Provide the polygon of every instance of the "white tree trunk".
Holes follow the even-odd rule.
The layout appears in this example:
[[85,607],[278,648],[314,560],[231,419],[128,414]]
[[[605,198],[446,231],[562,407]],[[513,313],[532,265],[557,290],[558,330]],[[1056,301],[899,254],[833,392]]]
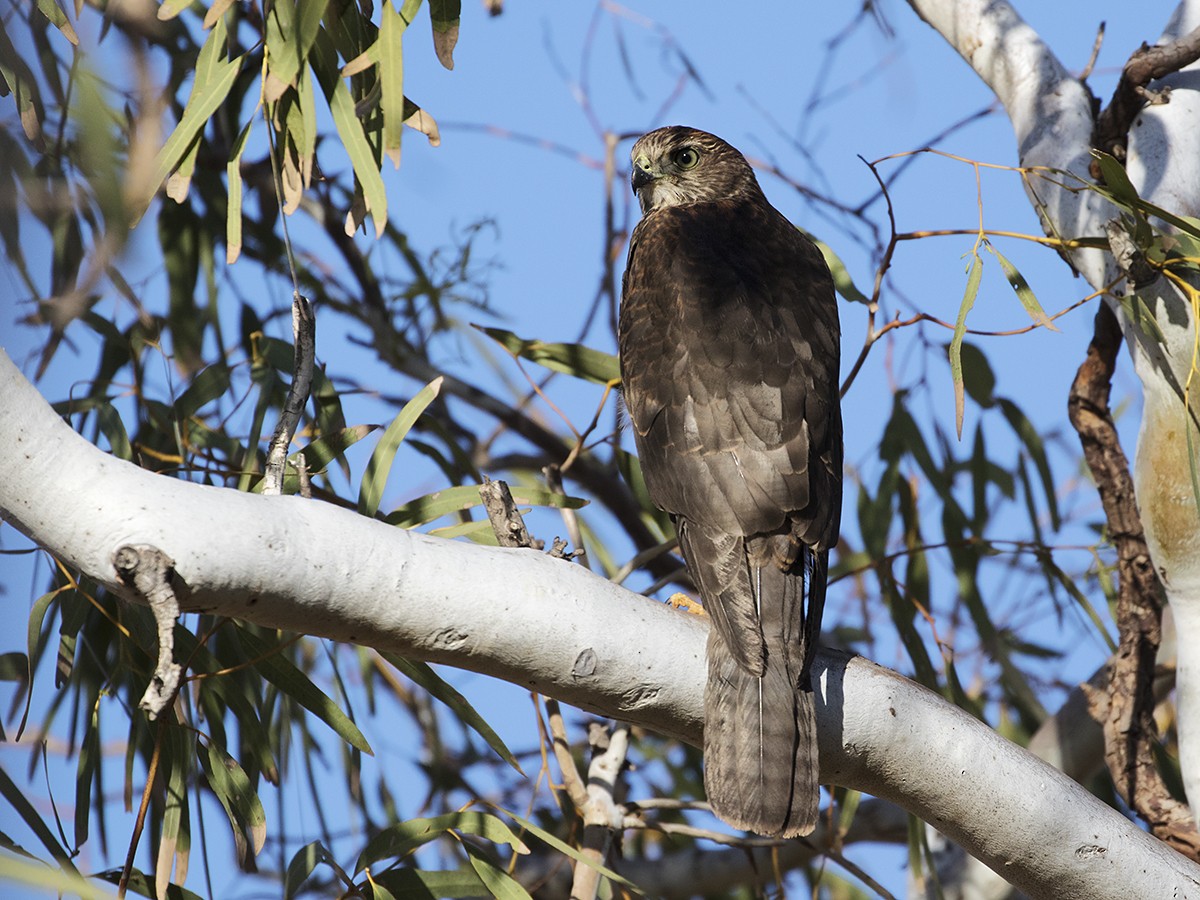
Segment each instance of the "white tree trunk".
[[[105,454],[69,429],[0,351],[0,516],[61,559],[122,596],[130,597],[113,567],[113,553],[126,544],[154,545],[175,560],[180,607],[399,652],[486,673],[697,745],[701,739],[706,623],[607,582],[580,567],[529,550],[501,550],[442,540],[390,527],[331,505],[289,497],[264,497],[158,476]],[[823,652],[818,663],[822,778],[891,800],[926,819],[1032,896],[1087,899],[1172,896],[1200,898],[1200,867],[1167,848],[1052,768],[932,693],[863,659]]]
[[[1200,435],[1186,413],[1182,393],[1192,367],[1196,322],[1191,304],[1163,278],[1140,292],[1164,336],[1162,344],[1145,336],[1121,314],[1118,302],[1109,301],[1119,316],[1136,373],[1143,386],[1145,400],[1134,470],[1135,488],[1151,554],[1174,612],[1179,636],[1177,682],[1181,763],[1185,785],[1194,810],[1200,802],[1200,514],[1193,494],[1187,432],[1200,453]],[[1093,121],[1088,93],[1005,0],[910,0],[911,7],[958,51],[1002,102],[1014,127],[1021,166],[1046,166],[1071,171],[1087,181]],[[1130,130],[1126,171],[1142,197],[1177,214],[1200,217],[1200,63],[1155,83],[1153,87],[1171,86],[1170,102],[1145,108]],[[1100,236],[1117,211],[1093,191],[1069,192],[1036,182],[1034,202],[1059,236]],[[1110,254],[1089,250],[1072,254],[1072,262],[1093,286],[1100,289],[1119,275]],[[1176,8],[1161,40],[1172,41],[1200,26],[1200,0],[1186,0]],[[1193,409],[1200,409],[1198,376],[1191,391]]]

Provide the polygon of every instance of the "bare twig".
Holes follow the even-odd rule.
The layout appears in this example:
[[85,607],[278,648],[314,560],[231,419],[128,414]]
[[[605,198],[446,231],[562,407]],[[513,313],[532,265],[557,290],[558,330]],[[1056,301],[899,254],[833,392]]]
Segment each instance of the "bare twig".
[[479,487],[479,493],[499,544],[503,547],[540,549],[544,546],[543,542],[534,540],[529,533],[508,486],[504,481],[494,481],[484,475],[483,482]]
[[1112,376],[1122,335],[1115,315],[1106,303],[1097,311],[1094,336],[1070,391],[1069,418],[1080,437],[1086,460],[1098,488],[1107,519],[1107,532],[1117,551],[1120,582],[1116,617],[1121,639],[1111,667],[1108,693],[1090,690],[1088,700],[1093,715],[1104,727],[1106,759],[1118,793],[1145,820],[1154,834],[1188,857],[1200,859],[1200,835],[1186,806],[1173,799],[1156,766],[1154,753],[1157,742],[1153,688],[1156,655],[1161,638],[1162,588],[1150,556],[1136,502],[1128,463],[1119,442],[1108,404]]
[[1092,50],[1088,60],[1084,68],[1079,75],[1079,80],[1085,82],[1090,76],[1094,68],[1098,58],[1099,53],[1102,47],[1106,29],[1106,23],[1102,21],[1098,27]]

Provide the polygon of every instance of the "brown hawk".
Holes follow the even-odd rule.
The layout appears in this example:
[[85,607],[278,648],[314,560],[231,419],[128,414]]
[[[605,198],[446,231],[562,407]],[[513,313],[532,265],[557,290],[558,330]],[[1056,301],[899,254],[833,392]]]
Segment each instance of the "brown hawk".
[[703,131],[677,126],[650,131],[634,144],[632,184],[644,213],[630,240],[619,322],[619,344],[624,397],[649,494],[673,518],[689,570],[713,624],[709,639],[704,732],[705,786],[713,811],[729,824],[762,834],[787,837],[809,833],[816,826],[819,798],[815,708],[810,675],[825,600],[828,554],[839,533],[842,487],[842,432],[839,399],[839,325],[832,279],[820,250],[767,201],[743,155],[724,141]]

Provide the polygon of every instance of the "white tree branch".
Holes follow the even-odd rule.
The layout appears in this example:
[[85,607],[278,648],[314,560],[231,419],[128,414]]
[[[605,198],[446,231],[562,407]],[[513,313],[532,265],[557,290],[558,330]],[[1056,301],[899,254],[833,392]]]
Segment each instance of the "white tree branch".
[[[701,739],[706,623],[608,583],[582,568],[532,551],[490,549],[395,529],[330,505],[288,497],[262,497],[158,476],[107,455],[70,430],[0,351],[0,516],[68,564],[81,570],[114,592],[136,602],[112,565],[113,550],[128,544],[155,546],[173,559],[180,609],[227,615],[279,628],[362,644],[494,675],[608,716],[639,724],[697,745]],[[1200,896],[1200,868],[1162,845],[1061,774],[930,692],[865,660],[827,652],[818,661],[822,778],[896,802],[933,824],[1031,895],[1096,900],[1134,896]]]

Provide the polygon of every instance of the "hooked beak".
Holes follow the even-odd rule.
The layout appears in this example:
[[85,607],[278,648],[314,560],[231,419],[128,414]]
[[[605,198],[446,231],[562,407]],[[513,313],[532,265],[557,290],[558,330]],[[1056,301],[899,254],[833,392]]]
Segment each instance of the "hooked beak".
[[640,193],[641,189],[654,180],[656,176],[651,170],[649,161],[645,156],[640,156],[633,161],[633,168],[631,178],[632,188],[635,194]]

